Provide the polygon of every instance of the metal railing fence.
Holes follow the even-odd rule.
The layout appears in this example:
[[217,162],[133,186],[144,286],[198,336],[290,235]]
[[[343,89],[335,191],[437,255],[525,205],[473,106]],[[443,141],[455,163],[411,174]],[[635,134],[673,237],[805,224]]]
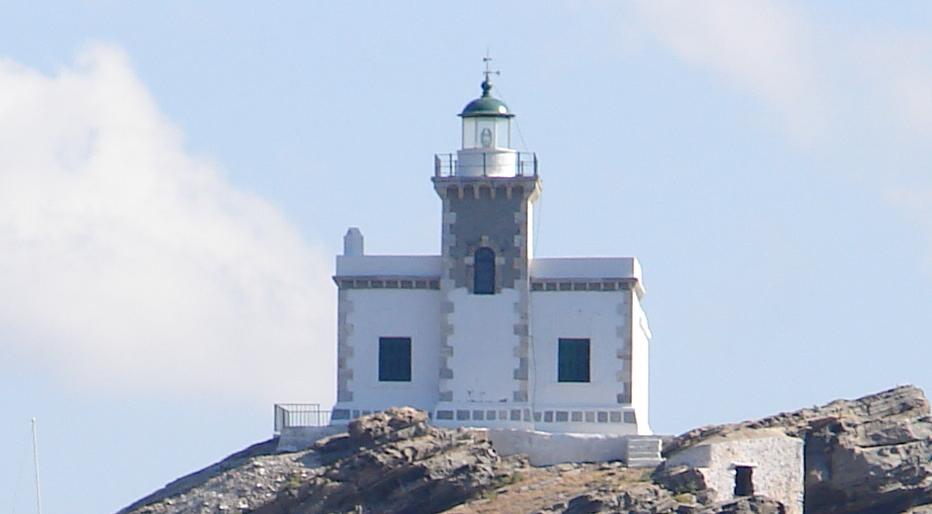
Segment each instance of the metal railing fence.
[[[458,175],[459,163],[455,153],[434,154],[435,177],[453,177]],[[516,152],[515,169],[515,176],[531,176],[536,177],[538,174],[538,162],[536,153],[532,152]],[[485,159],[482,160],[483,164],[478,166],[485,168]],[[486,176],[485,169],[482,169],[482,175]]]
[[320,427],[329,425],[330,421],[331,411],[321,409],[320,404],[312,403],[286,403],[286,404],[274,404],[274,434],[280,434],[284,428],[303,427]]

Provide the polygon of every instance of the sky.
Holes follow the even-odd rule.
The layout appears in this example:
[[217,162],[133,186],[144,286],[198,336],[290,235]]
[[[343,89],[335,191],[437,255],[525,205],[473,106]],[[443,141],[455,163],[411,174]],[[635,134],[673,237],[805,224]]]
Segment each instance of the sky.
[[0,2],[0,437],[0,512],[33,513],[29,419],[38,418],[44,512],[111,513],[168,482],[271,435],[273,402],[333,402],[335,377],[335,287],[329,278],[347,226],[361,227],[369,254],[434,254],[439,252],[440,206],[430,182],[434,154],[457,150],[460,109],[480,92],[482,58],[488,51],[500,71],[494,90],[518,115],[519,149],[538,152],[544,184],[535,253],[539,256],[637,256],[643,265],[651,329],[651,425],[657,433],[673,434],[704,424],[738,421],[910,383],[932,389],[932,153],[932,6],[926,2],[609,1],[339,2]]

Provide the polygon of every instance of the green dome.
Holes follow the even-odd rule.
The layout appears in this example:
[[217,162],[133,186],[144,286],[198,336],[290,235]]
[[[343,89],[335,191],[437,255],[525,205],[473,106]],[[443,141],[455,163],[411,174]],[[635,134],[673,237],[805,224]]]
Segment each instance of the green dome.
[[506,104],[500,100],[491,96],[490,92],[493,85],[486,79],[482,84],[483,93],[481,97],[473,100],[466,105],[459,116],[464,117],[492,116],[499,117],[512,117],[515,115],[510,112]]

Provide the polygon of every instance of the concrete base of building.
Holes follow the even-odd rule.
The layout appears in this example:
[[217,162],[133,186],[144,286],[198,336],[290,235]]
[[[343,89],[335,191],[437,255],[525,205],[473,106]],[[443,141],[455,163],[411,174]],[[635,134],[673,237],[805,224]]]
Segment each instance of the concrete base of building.
[[276,451],[281,453],[288,452],[302,451],[310,447],[319,440],[342,432],[346,432],[346,425],[342,426],[302,427],[284,427],[279,435],[279,439]]
[[658,466],[663,460],[660,455],[660,437],[606,434],[566,433],[553,433],[515,429],[475,429],[487,432],[487,436],[498,453],[505,456],[519,454],[527,455],[531,464],[535,466],[546,466],[564,463],[591,462],[622,461],[633,467]]
[[[566,463],[622,461],[629,467],[655,467],[664,461],[661,455],[661,438],[656,436],[578,433],[553,433],[522,429],[480,428],[468,428],[491,442],[496,452],[503,456],[520,454],[527,455],[530,464],[536,466],[547,466]],[[293,427],[281,429],[277,448],[277,452],[292,452],[306,450],[319,440],[346,431],[346,425],[333,425],[321,427]]]

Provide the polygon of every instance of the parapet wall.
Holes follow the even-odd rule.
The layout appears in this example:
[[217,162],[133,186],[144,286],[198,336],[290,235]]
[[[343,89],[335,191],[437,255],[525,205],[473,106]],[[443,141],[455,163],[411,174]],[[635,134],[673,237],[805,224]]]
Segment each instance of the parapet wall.
[[[661,462],[659,451],[660,445],[658,437],[608,434],[552,433],[518,429],[466,428],[482,439],[489,440],[498,454],[505,456],[520,454],[527,455],[530,463],[535,466],[546,466],[565,463],[623,461],[632,466],[656,466]],[[337,425],[322,427],[290,427],[282,429],[277,448],[277,452],[289,452],[305,450],[323,438],[346,431],[346,426]],[[653,451],[644,452],[645,446]],[[632,456],[636,462],[628,462]],[[629,452],[637,453],[629,456]]]
[[300,451],[308,448],[318,441],[326,437],[342,432],[346,432],[346,426],[332,426],[312,427],[285,427],[281,431],[276,449],[277,452],[289,452]]
[[545,466],[566,463],[620,461],[629,462],[629,448],[638,448],[637,443],[654,442],[654,459],[638,457],[639,465],[656,465],[660,463],[659,448],[659,438],[640,436],[609,434],[553,433],[515,429],[474,429],[484,431],[498,453],[505,456],[517,454],[527,455],[531,464],[535,466]]

